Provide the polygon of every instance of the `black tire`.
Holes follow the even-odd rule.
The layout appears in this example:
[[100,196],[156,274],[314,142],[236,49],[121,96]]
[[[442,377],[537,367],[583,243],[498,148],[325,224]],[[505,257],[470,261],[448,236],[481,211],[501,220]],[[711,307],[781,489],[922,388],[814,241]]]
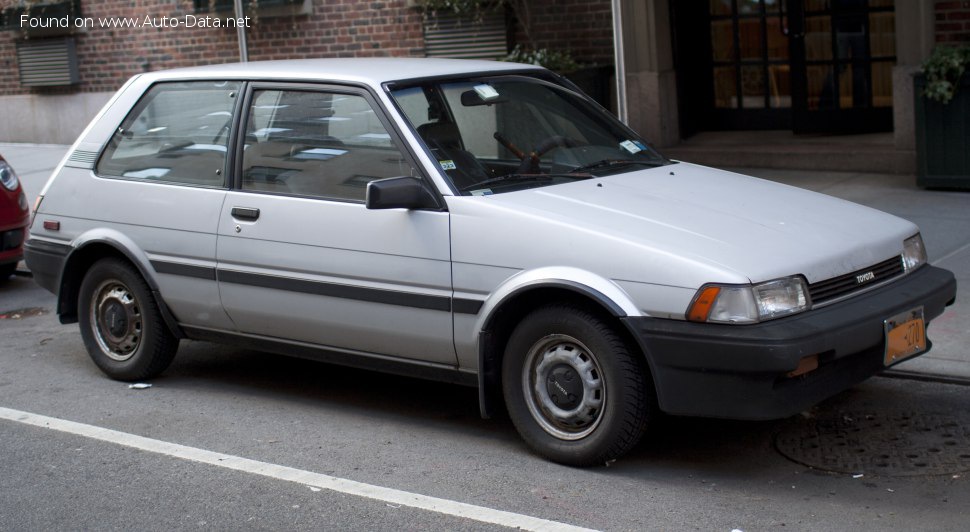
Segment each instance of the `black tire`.
[[129,263],[114,257],[97,261],[86,273],[80,287],[78,310],[81,335],[87,350],[95,364],[111,378],[126,381],[142,380],[157,376],[169,366],[178,348],[178,339],[173,336],[163,320],[157,304],[146,282]]
[[17,263],[9,263],[0,265],[0,283],[7,281],[15,272],[17,267]]
[[[623,455],[635,446],[643,436],[657,406],[652,380],[642,358],[630,348],[609,322],[594,313],[575,305],[558,304],[540,308],[527,315],[513,331],[506,348],[502,369],[503,392],[509,415],[524,441],[539,454],[553,461],[574,466],[602,465]],[[535,386],[540,379],[546,386]]]

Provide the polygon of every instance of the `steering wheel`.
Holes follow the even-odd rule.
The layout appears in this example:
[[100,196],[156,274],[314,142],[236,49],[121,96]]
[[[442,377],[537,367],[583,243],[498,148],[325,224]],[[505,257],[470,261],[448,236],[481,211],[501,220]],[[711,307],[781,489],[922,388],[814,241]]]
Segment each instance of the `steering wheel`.
[[516,173],[531,173],[536,174],[541,173],[539,166],[541,156],[550,151],[558,147],[576,147],[585,145],[586,143],[572,138],[558,135],[548,137],[537,143],[531,152],[527,155],[499,132],[495,132],[493,136],[496,140],[510,151],[515,156],[522,161]]

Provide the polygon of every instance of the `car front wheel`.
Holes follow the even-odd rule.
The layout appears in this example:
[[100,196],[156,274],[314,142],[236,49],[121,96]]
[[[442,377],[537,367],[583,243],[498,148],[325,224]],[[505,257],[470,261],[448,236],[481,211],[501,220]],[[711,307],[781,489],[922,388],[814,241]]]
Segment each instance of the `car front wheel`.
[[131,265],[119,259],[110,258],[97,261],[87,272],[80,287],[79,302],[79,318],[81,335],[89,354],[97,366],[111,378],[129,381],[151,378],[162,372],[172,362],[179,342],[170,332],[162,319],[158,306],[146,282]]
[[640,357],[631,350],[609,322],[581,307],[563,304],[540,308],[527,315],[514,330],[508,342],[503,364],[503,392],[510,417],[527,444],[540,454],[556,462],[580,466],[605,463],[626,453],[641,439],[654,409],[655,401],[652,382]]

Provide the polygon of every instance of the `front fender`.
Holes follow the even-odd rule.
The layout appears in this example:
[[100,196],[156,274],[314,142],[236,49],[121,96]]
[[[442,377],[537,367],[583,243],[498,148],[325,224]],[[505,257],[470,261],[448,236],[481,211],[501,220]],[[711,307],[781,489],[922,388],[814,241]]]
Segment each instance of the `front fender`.
[[476,323],[475,332],[486,330],[490,321],[496,312],[505,302],[526,291],[539,288],[559,288],[575,292],[596,301],[616,317],[631,317],[644,315],[626,292],[614,282],[591,272],[577,268],[570,267],[552,266],[523,271],[512,276],[490,294],[483,304]]
[[[470,332],[475,338],[467,338],[467,344],[478,347],[468,358],[474,357],[477,367],[481,416],[489,418],[498,405],[500,355],[502,339],[494,332],[496,318],[507,306],[515,304],[517,298],[531,292],[553,290],[571,292],[596,303],[616,317],[644,316],[621,287],[609,280],[578,268],[562,267],[545,267],[517,273],[509,278],[490,294],[477,315],[474,328]],[[457,347],[463,342],[456,342]]]

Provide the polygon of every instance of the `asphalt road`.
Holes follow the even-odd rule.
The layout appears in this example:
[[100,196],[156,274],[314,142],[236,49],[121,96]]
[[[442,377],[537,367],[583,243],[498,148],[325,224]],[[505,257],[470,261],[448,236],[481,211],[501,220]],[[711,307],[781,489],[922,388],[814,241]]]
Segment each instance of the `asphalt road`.
[[[50,312],[55,300],[23,276],[0,287],[0,409],[66,420],[152,439],[160,449],[171,443],[226,455],[228,465],[237,457],[322,475],[578,526],[614,530],[965,530],[970,497],[970,387],[876,377],[803,415],[776,422],[738,422],[684,418],[661,418],[644,444],[607,468],[575,469],[552,464],[529,453],[508,420],[480,420],[473,389],[383,375],[185,340],[172,367],[148,389],[136,390],[104,377],[87,357],[75,325],[60,325]],[[462,517],[234,469],[220,463],[203,463],[158,450],[141,450],[119,443],[25,423],[26,414],[0,419],[0,530],[75,529],[206,529],[475,530],[502,527]],[[796,461],[778,451],[801,440],[821,458],[845,455],[844,466],[810,467],[812,456]],[[855,468],[850,455],[872,444],[888,463]],[[945,457],[905,468],[905,455]],[[810,439],[836,426],[843,432],[834,439]],[[862,417],[871,420],[866,431],[852,425]],[[856,440],[840,451],[847,434]]]

